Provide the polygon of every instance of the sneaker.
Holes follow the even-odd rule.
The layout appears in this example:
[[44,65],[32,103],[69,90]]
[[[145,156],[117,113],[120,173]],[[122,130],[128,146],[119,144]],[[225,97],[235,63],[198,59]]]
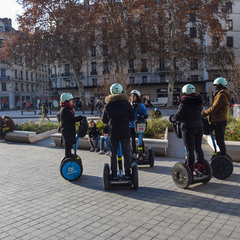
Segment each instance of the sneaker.
[[193,174],[194,176],[198,176],[199,177],[203,175],[198,169],[194,169],[194,173]]
[[137,157],[135,152],[134,154],[133,152],[132,157],[134,159]]
[[106,153],[102,150],[101,150],[97,153],[101,155],[104,154]]
[[94,152],[94,148],[92,148],[88,151],[93,152]]
[[117,180],[118,178],[117,174],[115,174],[112,178],[113,180]]
[[108,156],[110,156],[110,151],[107,151],[106,154]]
[[125,173],[125,179],[130,179],[130,174],[129,173]]

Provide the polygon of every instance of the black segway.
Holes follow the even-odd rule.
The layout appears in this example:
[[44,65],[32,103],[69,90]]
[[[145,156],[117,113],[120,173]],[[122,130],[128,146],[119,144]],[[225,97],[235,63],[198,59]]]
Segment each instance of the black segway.
[[221,155],[220,152],[217,152],[217,149],[214,137],[212,131],[212,127],[209,123],[207,118],[205,117],[202,118],[202,119],[204,127],[204,134],[206,135],[210,135],[211,137],[214,149],[213,155],[211,158],[210,163],[212,168],[213,174],[213,175],[215,178],[223,180],[231,176],[233,171],[233,166],[232,159],[227,153],[226,156]]
[[131,170],[130,178],[128,179],[123,175],[122,156],[121,146],[121,142],[119,140],[119,143],[117,155],[118,167],[119,169],[117,179],[113,179],[112,174],[110,174],[110,169],[108,164],[106,163],[105,163],[103,171],[103,185],[105,190],[107,190],[111,188],[123,187],[127,187],[137,189],[138,187],[138,170],[137,165],[136,163],[132,163]]
[[82,160],[81,159],[76,153],[78,146],[79,139],[80,137],[84,137],[86,135],[87,131],[88,124],[86,119],[85,117],[82,121],[81,119],[80,125],[78,130],[76,142],[74,150],[74,155],[71,156],[73,157],[67,158],[63,157],[63,158],[60,165],[60,172],[63,178],[67,180],[72,181],[76,180],[81,177],[83,170]]
[[[172,177],[173,181],[177,187],[184,189],[188,187],[190,185],[197,183],[203,183],[205,184],[211,180],[212,176],[212,169],[208,161],[204,159],[204,161],[206,164],[206,168],[204,174],[198,174],[198,169],[197,171],[198,166],[198,162],[195,162],[194,167],[195,165],[195,171],[193,177],[192,174],[191,169],[186,165],[186,161],[185,163],[179,162],[175,164],[172,170]],[[172,122],[173,130],[175,134],[178,138],[182,138],[182,134],[180,126],[180,122],[176,122],[171,121],[171,115],[170,117],[170,121]],[[185,155],[186,153],[186,147],[185,149]]]
[[134,158],[132,158],[132,163],[137,163],[137,165],[144,165],[149,164],[151,168],[152,167],[154,166],[154,153],[152,148],[150,147],[149,146],[147,156],[144,156],[143,153],[143,142],[142,137],[145,132],[147,127],[147,123],[145,119],[142,117],[138,116],[138,118],[134,123],[134,127],[135,131],[138,135],[138,153],[136,157]]

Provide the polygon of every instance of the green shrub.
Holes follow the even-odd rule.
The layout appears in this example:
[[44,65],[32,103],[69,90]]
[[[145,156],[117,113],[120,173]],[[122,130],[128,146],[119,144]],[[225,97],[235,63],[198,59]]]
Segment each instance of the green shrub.
[[48,123],[43,124],[37,123],[31,120],[30,120],[27,122],[19,123],[15,123],[15,130],[29,131],[33,131],[37,133],[42,133],[50,130],[57,129],[58,125],[57,123],[48,122]]

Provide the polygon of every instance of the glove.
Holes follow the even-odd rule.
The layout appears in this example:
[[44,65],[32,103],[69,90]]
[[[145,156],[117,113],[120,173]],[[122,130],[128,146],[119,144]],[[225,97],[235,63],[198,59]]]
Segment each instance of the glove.
[[202,114],[203,117],[206,117],[207,115],[204,111]]
[[144,119],[147,119],[148,117],[147,113],[146,115],[145,113],[143,116]]

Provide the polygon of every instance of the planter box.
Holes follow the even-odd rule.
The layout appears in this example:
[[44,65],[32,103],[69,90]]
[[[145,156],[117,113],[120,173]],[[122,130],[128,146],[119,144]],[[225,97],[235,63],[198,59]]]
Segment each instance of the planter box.
[[[153,139],[145,138],[143,139],[145,147],[146,150],[148,147],[152,147],[154,152],[155,156],[166,156],[166,152],[168,147],[168,128],[166,128],[164,139]],[[88,136],[83,137],[85,138],[79,138],[78,149],[90,150],[90,146],[88,142]],[[61,143],[61,133],[54,133],[56,134],[52,134],[51,137],[53,139],[56,146],[62,146]],[[104,144],[105,150],[106,152],[106,144]],[[98,148],[100,149],[100,140]],[[138,141],[136,138],[136,145]]]
[[[228,154],[232,159],[234,161],[240,162],[240,142],[236,141],[225,141],[226,149]],[[213,150],[214,152],[214,146],[213,148],[212,140],[210,135],[203,135],[204,139],[206,140],[209,145]],[[217,151],[220,151],[218,147],[217,145]]]
[[36,132],[28,131],[15,131],[6,133],[5,141],[16,142],[27,143],[31,143],[42,140],[49,137],[53,134],[57,132],[58,131],[54,129],[43,133],[36,134]]

